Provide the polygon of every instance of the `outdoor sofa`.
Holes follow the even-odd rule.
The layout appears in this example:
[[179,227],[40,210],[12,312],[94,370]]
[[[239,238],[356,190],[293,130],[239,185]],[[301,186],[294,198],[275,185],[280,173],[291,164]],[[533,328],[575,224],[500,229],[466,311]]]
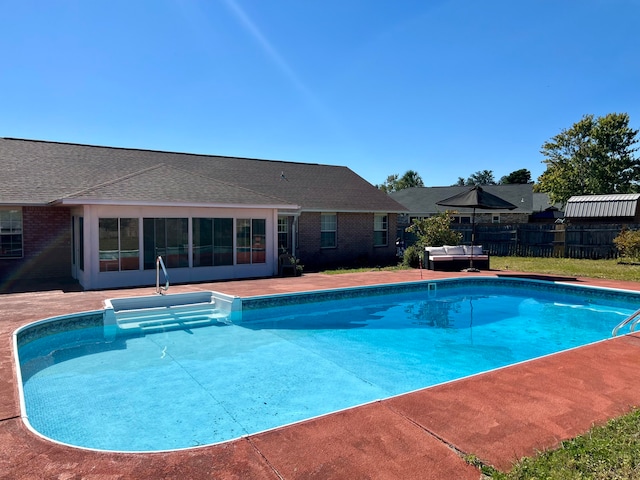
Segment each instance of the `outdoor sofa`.
[[473,258],[473,267],[484,270],[489,270],[489,256],[488,252],[484,252],[481,245],[471,246],[466,245],[450,246],[445,245],[440,247],[425,247],[425,259],[424,263],[426,268],[431,270],[446,271],[458,271],[470,267],[471,258]]

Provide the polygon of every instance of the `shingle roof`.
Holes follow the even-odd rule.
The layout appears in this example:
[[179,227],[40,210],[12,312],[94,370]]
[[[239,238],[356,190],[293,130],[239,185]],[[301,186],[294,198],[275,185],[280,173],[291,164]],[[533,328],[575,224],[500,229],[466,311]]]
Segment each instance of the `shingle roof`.
[[403,207],[347,167],[316,164],[131,149],[28,140],[1,138],[0,143],[0,160],[2,175],[0,186],[0,204],[50,204],[61,200],[112,201],[213,204],[243,204],[300,206],[302,210],[388,212],[404,211]]
[[612,194],[610,195],[594,195],[574,196],[569,199],[565,208],[565,217],[569,218],[620,217],[634,217],[637,211],[640,194]]
[[[168,198],[173,203],[183,204],[232,205],[261,205],[270,204],[283,207],[290,206],[285,200],[264,195],[245,188],[217,181],[179,169],[162,164],[103,184],[93,186],[65,197],[63,200],[75,200],[79,203],[89,203],[97,201],[112,201],[117,198],[118,203],[159,204],[166,203]],[[156,187],[162,185],[161,189]]]
[[562,203],[552,203],[549,196],[546,192],[533,192],[533,212],[540,212],[548,210],[562,210]]
[[[401,190],[390,194],[392,198],[406,207],[414,215],[427,215],[454,209],[452,207],[438,206],[437,202],[473,188],[469,186],[448,186],[446,187],[415,187]],[[483,189],[517,206],[511,213],[524,213],[531,214],[533,210],[532,199],[532,184],[512,184],[510,185],[482,185]],[[459,213],[472,213],[472,208],[455,208]],[[492,212],[500,212],[498,209]]]

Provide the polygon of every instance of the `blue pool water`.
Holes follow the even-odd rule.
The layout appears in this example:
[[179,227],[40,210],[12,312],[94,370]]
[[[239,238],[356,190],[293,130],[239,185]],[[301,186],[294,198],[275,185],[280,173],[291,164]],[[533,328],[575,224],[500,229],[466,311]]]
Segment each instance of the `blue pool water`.
[[44,436],[73,445],[104,450],[151,451],[184,448],[219,442],[553,353],[607,338],[613,327],[639,307],[640,297],[635,294],[552,286],[542,283],[475,279],[471,281],[436,281],[429,291],[426,283],[404,287],[346,290],[321,294],[247,299],[240,322],[105,340],[100,322],[87,321],[79,329],[72,319],[50,331],[22,339],[19,350],[26,414],[30,425]]

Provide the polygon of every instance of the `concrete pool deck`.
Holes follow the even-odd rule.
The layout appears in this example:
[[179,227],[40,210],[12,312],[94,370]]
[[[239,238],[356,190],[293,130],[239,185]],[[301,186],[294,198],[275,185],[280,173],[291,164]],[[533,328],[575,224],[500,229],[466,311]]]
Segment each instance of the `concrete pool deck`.
[[[21,419],[11,334],[20,326],[41,319],[74,312],[101,309],[105,298],[152,294],[153,288],[84,292],[46,288],[34,292],[0,294],[0,479],[62,478],[111,479],[177,478],[182,479],[334,479],[351,478],[392,479],[480,479],[480,470],[464,462],[463,455],[474,455],[484,462],[506,472],[516,460],[556,446],[562,441],[583,433],[640,405],[640,334],[628,335],[370,404],[217,445],[172,452],[128,454],[89,451],[49,442],[28,430]],[[518,276],[517,272],[486,271],[479,274],[406,270],[395,272],[376,271],[340,275],[308,274],[295,278],[274,278],[171,286],[170,293],[203,290],[214,290],[243,297],[258,295],[469,276]],[[559,279],[573,283],[640,291],[640,283],[582,279]],[[554,279],[540,275],[535,278]]]

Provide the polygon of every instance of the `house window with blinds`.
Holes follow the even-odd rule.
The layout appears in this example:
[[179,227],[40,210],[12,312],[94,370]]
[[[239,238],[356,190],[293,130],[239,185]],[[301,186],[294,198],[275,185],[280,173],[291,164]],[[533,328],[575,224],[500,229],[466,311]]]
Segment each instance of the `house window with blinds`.
[[22,228],[23,224],[22,217],[22,210],[18,208],[0,208],[0,258],[21,258],[23,255],[23,233]]
[[337,245],[337,214],[333,213],[321,213],[321,248],[335,248]]
[[388,216],[385,214],[374,214],[374,246],[379,247],[388,245]]

